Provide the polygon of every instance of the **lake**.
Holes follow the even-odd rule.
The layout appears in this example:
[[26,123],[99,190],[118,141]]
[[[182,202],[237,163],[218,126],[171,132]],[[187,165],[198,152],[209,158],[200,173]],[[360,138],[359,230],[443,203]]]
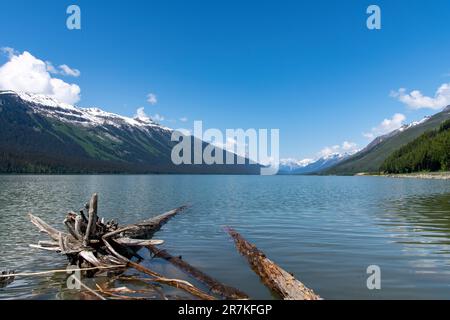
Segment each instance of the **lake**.
[[[14,176],[2,175],[0,181],[0,270],[11,269],[22,272],[64,269],[67,264],[66,257],[30,248],[29,244],[37,244],[38,240],[47,240],[28,220],[27,213],[31,212],[62,230],[62,222],[68,210],[78,210],[94,192],[99,192],[99,215],[110,219],[115,218],[122,224],[132,223],[189,203],[190,208],[170,221],[154,238],[165,240],[164,248],[225,283],[239,288],[254,298],[271,299],[271,295],[235,249],[234,244],[223,230],[224,226],[232,226],[246,238],[255,244],[277,263],[326,299],[450,299],[450,182],[443,180],[395,179],[380,177],[237,176],[142,175]],[[20,278],[7,287],[0,290],[0,299],[77,299],[83,297],[65,288],[67,274],[59,274],[42,277]],[[145,259],[144,264],[162,273],[167,272],[182,277],[174,268],[157,259],[152,259],[145,248],[139,252]],[[378,265],[381,269],[381,290],[368,290],[366,268],[371,265]]]

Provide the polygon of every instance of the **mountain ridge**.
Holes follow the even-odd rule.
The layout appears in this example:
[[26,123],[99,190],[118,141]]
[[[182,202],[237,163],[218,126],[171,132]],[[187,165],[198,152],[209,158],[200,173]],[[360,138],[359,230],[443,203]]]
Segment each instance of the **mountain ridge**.
[[425,118],[419,121],[413,122],[389,133],[376,138],[363,149],[359,152],[339,163],[318,173],[324,175],[352,175],[360,173],[378,173],[383,162],[394,152],[415,139],[427,131],[437,129],[442,123],[450,118],[450,106],[447,106],[437,113],[431,116]]
[[[246,164],[242,165],[174,165],[171,160],[171,151],[176,142],[171,141],[172,129],[160,125],[149,118],[131,118],[104,111],[99,108],[82,108],[59,102],[46,96],[10,91],[0,91],[0,172],[7,173],[168,173],[194,173],[237,174],[259,174],[259,165]],[[193,145],[196,138],[189,136]],[[203,147],[207,147],[207,143],[200,141]]]
[[289,159],[284,159],[280,160],[280,166],[279,175],[303,175],[314,174],[322,170],[324,170],[344,160],[349,157],[355,153],[342,153],[336,152],[331,154],[327,155],[314,159],[305,159],[301,160]]

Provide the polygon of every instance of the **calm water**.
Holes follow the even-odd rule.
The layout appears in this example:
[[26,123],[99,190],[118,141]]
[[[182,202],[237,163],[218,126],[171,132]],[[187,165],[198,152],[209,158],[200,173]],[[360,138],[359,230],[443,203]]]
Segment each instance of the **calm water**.
[[[326,299],[362,299],[397,298],[450,299],[450,182],[441,181],[368,177],[238,176],[0,176],[0,269],[14,269],[22,272],[66,268],[66,259],[58,254],[42,252],[29,248],[28,244],[44,239],[29,222],[26,215],[30,211],[59,228],[67,210],[77,210],[95,191],[100,194],[99,214],[108,218],[116,218],[122,223],[135,222],[184,204],[190,204],[191,208],[171,221],[154,237],[166,241],[163,247],[225,283],[238,287],[255,298],[270,299],[270,294],[235,250],[233,243],[223,230],[223,226],[233,226],[274,260]],[[65,274],[36,278],[21,278],[6,288],[0,289],[0,299],[23,298],[43,299],[82,298],[65,289]],[[371,291],[366,288],[366,267],[374,264],[380,266],[382,273],[382,290]],[[145,249],[139,253],[147,259],[144,263],[159,271],[174,273],[173,268],[155,259],[151,260]]]

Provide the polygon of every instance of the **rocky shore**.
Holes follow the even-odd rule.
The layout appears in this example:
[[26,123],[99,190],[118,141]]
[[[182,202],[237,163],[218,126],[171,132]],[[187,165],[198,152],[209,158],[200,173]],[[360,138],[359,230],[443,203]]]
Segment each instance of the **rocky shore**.
[[377,176],[393,178],[404,178],[421,179],[425,179],[446,180],[450,180],[450,172],[416,172],[418,173],[398,174],[381,174],[377,175],[371,174],[366,174],[362,173],[356,175],[358,176]]
[[427,179],[431,179],[446,180],[450,180],[450,172],[424,172],[420,173],[400,174],[396,174],[384,175],[388,177],[401,178],[406,178]]

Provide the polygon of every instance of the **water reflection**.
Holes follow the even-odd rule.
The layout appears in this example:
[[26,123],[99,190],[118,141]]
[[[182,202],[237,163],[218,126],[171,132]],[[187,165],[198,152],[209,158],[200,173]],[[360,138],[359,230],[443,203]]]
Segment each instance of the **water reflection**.
[[405,244],[422,244],[427,245],[437,244],[442,245],[437,248],[439,253],[448,254],[450,251],[450,192],[444,194],[413,196],[409,196],[389,201],[384,206],[384,213],[381,217],[382,220],[381,225],[388,227],[388,230],[395,231],[394,236],[400,239],[397,242]]
[[[25,272],[65,269],[67,262],[66,257],[29,248],[29,243],[36,243],[43,238],[30,223],[26,214],[31,211],[57,228],[61,228],[63,219],[68,210],[75,210],[95,192],[100,194],[100,215],[110,219],[116,218],[123,224],[135,222],[184,204],[192,204],[191,208],[181,216],[173,220],[158,233],[158,238],[165,240],[164,248],[175,255],[182,255],[186,260],[206,273],[229,285],[240,288],[253,298],[268,299],[273,298],[235,249],[222,227],[226,225],[233,226],[285,269],[292,272],[326,299],[450,298],[448,283],[450,272],[450,183],[442,181],[406,180],[369,177],[307,177],[281,176],[275,177],[235,176],[0,176],[0,271],[9,269]],[[85,295],[66,290],[66,273],[36,278],[20,278],[5,288],[0,288],[0,299],[85,299]],[[366,269],[371,263],[382,267],[382,290],[377,292],[366,290]],[[149,252],[141,251],[146,263],[157,272],[183,278],[184,274],[157,259],[151,260]],[[117,280],[117,285],[140,288],[140,284]],[[178,299],[180,292],[164,292]]]

